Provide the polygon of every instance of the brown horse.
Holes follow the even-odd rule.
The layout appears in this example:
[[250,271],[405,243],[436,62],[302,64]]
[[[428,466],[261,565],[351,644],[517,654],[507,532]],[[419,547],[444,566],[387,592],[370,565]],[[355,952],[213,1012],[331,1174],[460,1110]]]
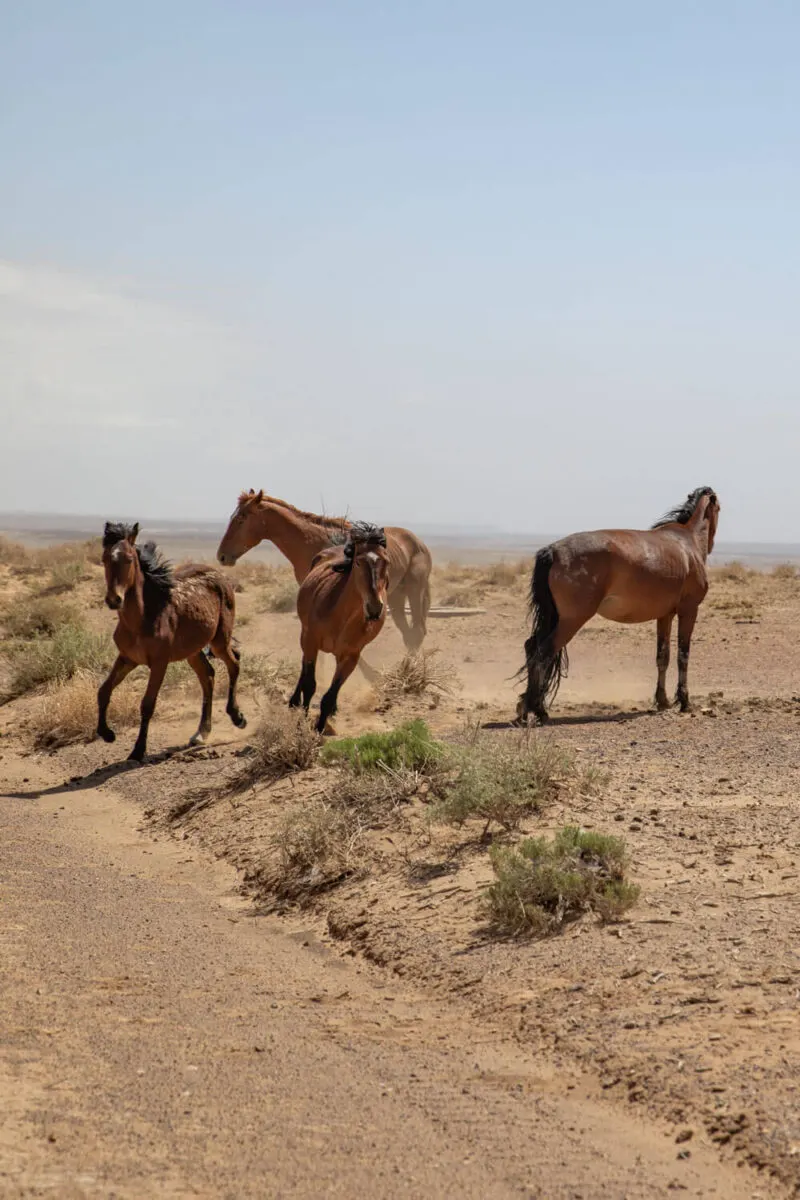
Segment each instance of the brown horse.
[[112,692],[137,665],[146,665],[151,673],[142,702],[140,730],[130,758],[141,762],[145,755],[148,728],[169,662],[187,660],[199,679],[203,695],[200,725],[190,744],[202,743],[210,731],[215,670],[203,650],[208,646],[227,666],[230,684],[226,713],[239,729],[247,725],[235,699],[240,657],[232,643],[235,609],[233,587],[220,571],[203,564],[188,564],[174,569],[160,557],[152,541],[139,548],[134,544],[140,527],[106,523],[103,538],[103,560],[106,582],[105,605],[119,613],[114,637],[119,653],[109,675],[98,691],[98,735],[112,743],[116,735],[107,723],[106,714]]
[[389,562],[386,532],[379,527],[358,523],[349,526],[347,540],[344,545],[328,548],[317,555],[299,589],[297,607],[302,627],[301,635],[302,667],[297,687],[289,702],[290,707],[298,707],[302,703],[307,713],[316,688],[315,667],[319,651],[333,654],[336,659],[336,669],[330,688],[322,697],[316,729],[325,733],[330,717],[335,713],[339,690],[356,667],[362,650],[379,634],[385,622],[388,587]]
[[[298,584],[304,580],[316,555],[336,541],[342,542],[352,525],[345,518],[330,518],[299,510],[287,502],[252,490],[241,494],[217,552],[218,562],[231,567],[244,554],[262,540],[270,540],[292,564]],[[430,597],[431,554],[426,545],[409,530],[398,527],[385,527],[389,573],[389,606],[393,620],[401,632],[407,649],[412,652],[418,650],[426,634]],[[408,622],[405,610],[406,599],[411,610],[412,624]]]
[[613,621],[628,623],[657,621],[657,686],[655,700],[659,710],[670,707],[664,684],[670,656],[670,637],[674,616],[678,617],[678,685],[676,699],[682,712],[689,710],[688,669],[691,638],[699,607],[708,590],[706,560],[713,547],[720,508],[716,493],[704,486],[692,492],[684,504],[669,512],[649,530],[609,530],[573,534],[537,552],[531,583],[530,607],[533,618],[532,634],[525,643],[527,687],[518,702],[517,719],[526,720],[530,713],[541,722],[547,720],[546,703],[554,698],[568,665],[566,646],[585,623],[597,613]]

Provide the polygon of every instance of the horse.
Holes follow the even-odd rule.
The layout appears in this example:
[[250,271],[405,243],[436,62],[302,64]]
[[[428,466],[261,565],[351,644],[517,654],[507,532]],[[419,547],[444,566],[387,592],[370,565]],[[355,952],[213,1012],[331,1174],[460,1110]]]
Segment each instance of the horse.
[[527,688],[518,701],[517,720],[527,722],[530,714],[541,724],[548,719],[547,704],[553,700],[568,669],[567,644],[595,613],[621,623],[657,622],[657,684],[655,702],[659,711],[671,707],[664,687],[670,656],[670,637],[674,617],[678,618],[678,681],[676,701],[683,713],[689,710],[688,669],[691,639],[698,611],[708,589],[707,558],[713,547],[721,505],[711,487],[699,487],[689,494],[685,502],[668,512],[648,530],[606,530],[573,534],[539,550],[535,559],[530,588],[531,635],[525,642],[525,663],[519,674],[527,674]]
[[[291,563],[298,583],[305,579],[316,556],[333,542],[343,542],[352,524],[345,518],[322,516],[298,509],[287,502],[252,489],[241,494],[217,551],[218,562],[231,567],[238,559],[262,540],[270,540]],[[430,607],[430,576],[433,560],[428,548],[412,531],[399,527],[385,527],[389,575],[389,609],[409,652],[417,652],[426,636],[428,611]],[[407,599],[411,612],[411,625],[407,620],[405,608]]]
[[336,712],[339,690],[355,668],[363,648],[377,637],[385,623],[388,591],[389,558],[386,530],[363,522],[349,525],[347,539],[343,545],[327,548],[316,555],[298,593],[297,609],[301,624],[302,667],[297,686],[289,702],[291,708],[303,705],[307,713],[316,688],[315,666],[319,651],[333,654],[337,660],[332,684],[322,698],[316,728],[319,733],[332,732],[328,719]]
[[105,605],[118,613],[118,623],[113,636],[119,653],[109,675],[98,691],[98,735],[108,743],[115,741],[116,735],[107,723],[106,714],[112,692],[138,664],[149,667],[149,680],[141,705],[141,726],[130,759],[141,762],[145,756],[148,728],[169,662],[187,660],[200,681],[203,699],[200,723],[189,744],[202,744],[210,732],[215,671],[204,649],[209,646],[214,656],[225,662],[230,684],[226,711],[237,728],[245,728],[246,721],[237,704],[236,689],[239,671],[239,654],[233,643],[235,604],[233,588],[221,571],[204,564],[190,563],[174,569],[159,553],[153,541],[139,547],[135,545],[140,526],[105,523],[102,546],[106,585]]

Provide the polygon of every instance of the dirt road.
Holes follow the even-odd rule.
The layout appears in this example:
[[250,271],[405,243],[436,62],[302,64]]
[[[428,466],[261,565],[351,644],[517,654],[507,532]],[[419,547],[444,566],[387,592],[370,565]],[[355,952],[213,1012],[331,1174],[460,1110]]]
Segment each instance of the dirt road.
[[721,1164],[715,1150],[696,1143],[687,1159],[666,1131],[597,1101],[582,1078],[555,1083],[546,1063],[490,1033],[300,928],[253,915],[237,895],[233,871],[178,843],[154,841],[136,832],[139,811],[112,791],[48,789],[23,777],[24,763],[3,761],[7,797],[0,798],[3,936],[0,1025],[0,1190],[4,1197],[286,1196],[365,1195],[376,1197],[656,1197],[672,1193],[749,1199],[759,1191],[751,1174]]

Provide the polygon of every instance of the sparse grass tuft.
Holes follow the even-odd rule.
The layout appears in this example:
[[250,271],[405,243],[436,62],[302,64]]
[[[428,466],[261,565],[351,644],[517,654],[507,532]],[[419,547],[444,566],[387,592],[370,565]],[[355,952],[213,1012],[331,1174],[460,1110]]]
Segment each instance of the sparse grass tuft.
[[390,771],[422,771],[438,762],[443,752],[443,747],[433,739],[425,722],[419,719],[404,723],[395,729],[387,732],[370,732],[355,738],[342,738],[327,742],[321,750],[321,761],[327,766],[346,765],[355,773],[376,771],[384,768]]
[[564,781],[576,774],[575,756],[551,739],[532,730],[521,731],[518,737],[509,740],[485,737],[476,730],[472,734],[467,745],[454,748],[449,755],[455,771],[434,810],[435,818],[459,826],[471,819],[481,819],[488,826],[493,822],[507,830],[516,828],[526,813],[539,811],[545,802],[553,798]]
[[490,853],[496,879],[487,890],[485,901],[486,912],[493,927],[503,933],[543,935],[555,932],[568,921],[587,911],[595,911],[606,921],[618,920],[638,900],[639,888],[625,879],[628,860],[624,841],[615,837],[586,831],[566,825],[553,839],[526,839],[513,848],[495,846]]
[[772,575],[775,579],[784,580],[795,580],[798,576],[798,570],[796,565],[792,563],[787,562],[778,564],[773,568]]
[[453,685],[449,678],[451,672],[446,665],[437,660],[439,650],[433,649],[405,655],[393,666],[382,672],[375,686],[375,691],[380,703],[393,702],[408,696],[418,697],[428,693],[443,695],[453,694]]
[[93,633],[77,622],[67,622],[57,627],[52,637],[37,637],[31,640],[11,642],[6,651],[10,664],[10,681],[7,698],[13,698],[32,691],[44,685],[63,683],[70,679],[78,672],[84,670],[99,672],[108,668],[115,655],[113,645],[107,636]]
[[[90,740],[94,735],[97,723],[97,691],[103,676],[80,669],[67,682],[49,686],[35,707],[29,721],[35,749],[52,749],[77,742]],[[127,687],[127,683],[114,691],[109,708],[110,723],[117,728],[135,726],[139,719],[139,693]]]
[[232,788],[236,791],[262,783],[268,783],[292,773],[311,767],[316,761],[321,739],[302,711],[285,708],[275,708],[266,715],[257,728],[251,741],[249,754],[245,757],[241,768],[232,781]]

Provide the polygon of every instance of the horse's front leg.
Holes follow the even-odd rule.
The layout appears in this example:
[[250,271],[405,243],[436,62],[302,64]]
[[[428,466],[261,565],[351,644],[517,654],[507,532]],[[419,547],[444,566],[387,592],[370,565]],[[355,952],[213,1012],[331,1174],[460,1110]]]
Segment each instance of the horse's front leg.
[[98,718],[97,733],[104,741],[111,743],[115,741],[116,735],[107,722],[107,712],[112,692],[137,665],[120,654],[116,659],[107,678],[98,690]]
[[139,733],[129,759],[141,762],[145,755],[149,724],[156,706],[156,701],[166,673],[168,663],[165,655],[163,660],[151,665],[149,678],[147,687],[141,703],[141,719]]
[[197,654],[190,656],[187,660],[197,676],[202,690],[202,706],[200,722],[197,732],[190,738],[190,745],[198,745],[203,744],[211,730],[214,684],[215,674],[213,665],[202,651]]
[[669,708],[670,704],[666,691],[666,677],[670,659],[670,645],[671,633],[674,617],[674,613],[657,620],[657,669],[658,673],[655,700],[657,709],[662,711]]
[[688,670],[691,640],[697,614],[697,606],[690,610],[678,614],[678,683],[676,699],[682,713],[690,710],[690,705],[688,689]]
[[316,726],[318,733],[335,733],[329,725],[329,718],[336,714],[338,693],[344,683],[354,670],[359,660],[359,653],[337,658],[336,670],[331,684],[328,690],[322,698],[320,706],[320,714]]

